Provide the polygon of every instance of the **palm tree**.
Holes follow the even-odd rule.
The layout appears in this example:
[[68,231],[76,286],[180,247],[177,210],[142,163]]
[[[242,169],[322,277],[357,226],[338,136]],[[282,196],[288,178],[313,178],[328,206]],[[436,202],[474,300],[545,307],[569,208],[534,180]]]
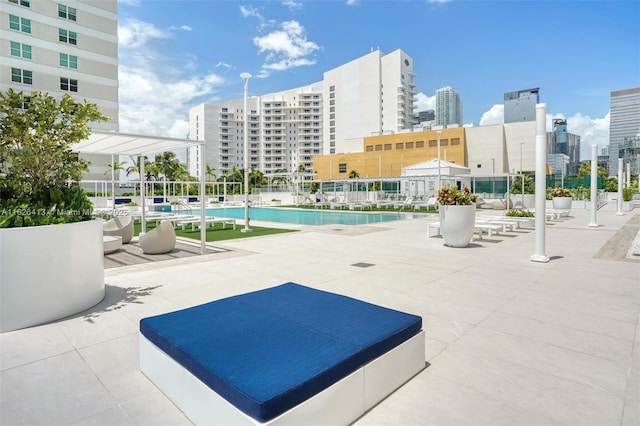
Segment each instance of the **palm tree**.
[[356,170],[352,170],[349,174],[348,178],[349,177],[351,179],[359,178],[360,177],[358,172]]
[[126,170],[124,168],[125,162],[114,161],[113,164],[108,164],[109,169],[104,174],[105,176],[109,175],[113,172],[118,171],[122,171]]
[[287,173],[287,169],[278,169],[274,171],[274,176],[271,182],[275,185],[286,184],[288,180],[286,176],[284,175]]
[[[207,180],[211,181],[211,180],[215,181],[217,178],[215,171],[216,169],[207,164],[206,166],[205,164],[205,175],[207,176]],[[217,187],[217,185],[213,185],[212,190],[212,194],[214,194]]]

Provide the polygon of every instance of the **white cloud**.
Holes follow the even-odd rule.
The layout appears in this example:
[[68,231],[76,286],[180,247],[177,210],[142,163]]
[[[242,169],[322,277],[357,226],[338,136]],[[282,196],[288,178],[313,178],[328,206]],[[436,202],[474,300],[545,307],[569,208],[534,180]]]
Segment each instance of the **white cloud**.
[[427,3],[436,4],[442,4],[447,3],[453,1],[451,0],[427,0]]
[[417,104],[417,111],[435,110],[435,99],[436,99],[435,95],[431,97],[422,93],[423,92],[418,92],[416,96]]
[[303,8],[302,7],[302,3],[297,2],[293,0],[283,0],[282,4],[287,7],[291,10],[295,10]]
[[170,30],[174,30],[191,31],[192,29],[192,28],[186,25],[181,25],[183,26],[173,26],[169,27]]
[[[592,118],[581,113],[577,113],[567,119],[563,114],[555,114],[547,113],[546,118],[546,127],[547,131],[552,131],[552,121],[559,118],[567,120],[567,132],[574,134],[579,135],[581,139],[581,160],[590,159],[591,146],[595,143],[598,147],[597,152],[600,153],[601,149],[607,146],[609,142],[610,114],[608,113],[602,118]],[[490,110],[484,113],[480,121],[480,125],[487,125],[503,123],[504,119],[504,107],[501,103],[493,106]]]
[[124,4],[132,6],[140,6],[141,2],[141,0],[118,0],[118,3]]
[[215,65],[215,68],[223,67],[229,69],[233,68],[232,67],[231,65],[221,61]]
[[260,14],[256,8],[249,7],[245,6],[240,6],[240,10],[243,17],[256,17],[262,20],[263,18]]
[[482,116],[479,123],[480,126],[486,125],[499,124],[504,122],[504,104],[495,104],[490,110],[485,112]]
[[255,45],[258,46],[260,53],[267,53],[266,62],[263,66],[263,70],[276,70],[281,71],[296,67],[310,65],[314,64],[316,61],[307,57],[320,48],[316,43],[307,40],[303,26],[296,21],[286,21],[281,24],[280,29],[273,31],[270,33],[253,39]]
[[600,154],[601,149],[609,145],[610,114],[609,112],[602,118],[594,118],[578,113],[567,119],[567,131],[581,136],[581,159],[590,159],[591,153],[591,145],[595,144],[598,146],[597,153]]
[[347,0],[346,3],[347,6],[353,6],[357,4],[358,0]]
[[225,80],[216,74],[200,75],[194,73],[195,65],[183,57],[180,65],[174,65],[146,43],[152,40],[172,37],[170,32],[160,29],[149,23],[135,20],[126,20],[119,28],[120,48],[119,83],[119,94],[120,112],[119,116],[120,130],[126,133],[153,135],[182,138],[187,137],[188,127],[188,110],[199,97],[210,97]]
[[118,32],[119,46],[125,48],[137,48],[142,46],[152,39],[165,39],[173,37],[170,32],[159,28],[149,23],[133,19],[128,19],[118,26]]

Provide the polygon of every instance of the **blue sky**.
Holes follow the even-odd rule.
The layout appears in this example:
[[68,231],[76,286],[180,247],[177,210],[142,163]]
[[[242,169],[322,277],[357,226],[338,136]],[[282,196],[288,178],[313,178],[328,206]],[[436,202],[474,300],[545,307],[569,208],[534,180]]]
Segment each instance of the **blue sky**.
[[608,142],[610,91],[640,86],[640,1],[572,1],[318,0],[266,0],[260,1],[222,0],[119,0],[120,121],[123,132],[185,137],[187,132],[188,108],[202,102],[242,97],[243,87],[240,72],[250,72],[249,95],[259,95],[306,85],[321,80],[323,72],[355,59],[379,47],[385,54],[400,48],[414,58],[419,109],[433,108],[434,90],[449,85],[455,87],[463,99],[464,123],[477,126],[502,122],[503,94],[509,91],[539,87],[541,102],[547,103],[548,118],[563,117],[568,119],[569,131],[581,135],[585,152],[592,142],[604,147]]

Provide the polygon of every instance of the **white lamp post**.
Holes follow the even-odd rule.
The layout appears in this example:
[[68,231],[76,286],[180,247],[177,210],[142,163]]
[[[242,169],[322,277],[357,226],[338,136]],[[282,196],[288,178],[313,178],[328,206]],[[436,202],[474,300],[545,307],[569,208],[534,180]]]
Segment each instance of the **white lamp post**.
[[245,202],[244,219],[245,225],[241,232],[251,232],[249,225],[249,198],[248,194],[249,188],[249,158],[248,135],[248,115],[247,106],[248,82],[252,74],[244,72],[239,75],[244,80],[244,111],[243,109],[244,116],[244,180]]
[[438,171],[438,186],[437,190],[438,192],[441,188],[441,161],[440,154],[441,156],[440,145],[440,139],[442,132],[443,131],[439,130],[437,132],[437,151]]
[[522,198],[521,200],[522,206],[524,209],[524,184],[523,163],[523,149],[524,143],[520,143],[520,164],[521,184],[521,190]]

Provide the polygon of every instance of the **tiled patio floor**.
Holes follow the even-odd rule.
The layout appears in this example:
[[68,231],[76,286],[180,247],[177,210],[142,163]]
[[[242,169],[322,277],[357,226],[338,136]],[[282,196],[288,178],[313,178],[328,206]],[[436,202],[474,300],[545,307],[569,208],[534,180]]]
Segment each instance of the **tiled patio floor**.
[[425,356],[428,367],[355,423],[359,425],[640,425],[640,260],[623,257],[640,227],[640,210],[617,216],[612,202],[598,212],[598,228],[587,227],[590,217],[587,210],[573,210],[570,218],[554,221],[546,227],[546,254],[552,259],[547,263],[530,262],[534,249],[534,229],[524,229],[477,241],[464,250],[445,247],[441,238],[427,238],[427,218],[336,230],[343,227],[302,228],[302,232],[216,243],[221,252],[105,270],[107,296],[101,304],[79,315],[58,322],[0,335],[0,425],[187,425],[191,422],[138,370],[138,322],[141,318],[291,281],[421,315],[427,337]]

